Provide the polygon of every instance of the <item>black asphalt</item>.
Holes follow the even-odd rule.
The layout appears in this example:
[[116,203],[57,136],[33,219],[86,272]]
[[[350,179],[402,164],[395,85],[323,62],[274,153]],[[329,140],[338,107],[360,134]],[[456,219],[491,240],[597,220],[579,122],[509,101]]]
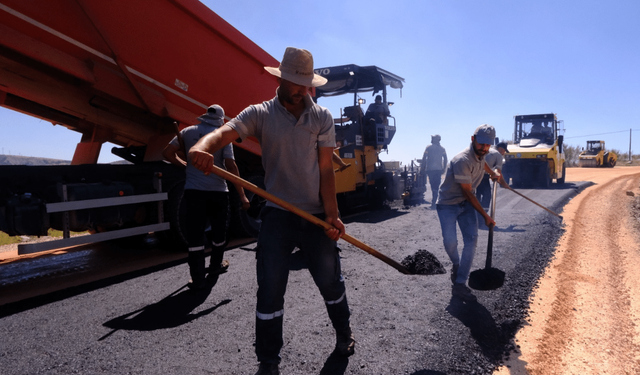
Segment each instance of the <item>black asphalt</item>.
[[[449,275],[405,275],[363,251],[341,241],[343,269],[352,316],[352,326],[357,342],[355,355],[345,359],[332,354],[335,337],[327,317],[324,304],[305,268],[304,258],[297,253],[292,264],[285,304],[285,331],[281,374],[490,374],[506,355],[518,355],[512,340],[518,328],[525,324],[530,295],[539,277],[553,256],[556,243],[564,231],[561,220],[509,191],[499,188],[493,247],[493,266],[506,273],[505,285],[496,290],[484,291],[471,290],[476,300],[453,297]],[[221,275],[211,291],[198,294],[187,290],[188,270],[185,261],[174,262],[98,281],[23,301],[0,306],[0,373],[6,374],[254,374],[257,368],[253,345],[256,290],[254,244],[226,251],[225,257],[231,264],[228,273]],[[422,249],[432,253],[448,271],[451,264],[444,252],[437,215],[425,204],[406,208],[396,203],[385,209],[345,218],[348,233],[398,262]],[[589,183],[569,183],[546,190],[517,190],[560,214],[563,206]],[[480,231],[474,269],[484,268],[486,256],[487,231]]]

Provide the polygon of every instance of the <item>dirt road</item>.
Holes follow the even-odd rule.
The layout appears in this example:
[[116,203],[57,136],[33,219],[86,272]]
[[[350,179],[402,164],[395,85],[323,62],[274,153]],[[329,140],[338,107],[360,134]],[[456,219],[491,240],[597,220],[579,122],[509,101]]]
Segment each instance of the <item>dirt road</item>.
[[640,278],[640,254],[638,222],[640,194],[640,167],[619,167],[612,169],[572,168],[567,170],[567,181],[592,181],[596,184],[588,188],[566,205],[562,214],[566,225],[566,232],[559,242],[555,258],[547,269],[531,299],[531,309],[527,325],[517,333],[516,340],[519,350],[497,373],[501,375],[512,374],[548,375],[553,374],[571,375],[600,374],[640,374]]

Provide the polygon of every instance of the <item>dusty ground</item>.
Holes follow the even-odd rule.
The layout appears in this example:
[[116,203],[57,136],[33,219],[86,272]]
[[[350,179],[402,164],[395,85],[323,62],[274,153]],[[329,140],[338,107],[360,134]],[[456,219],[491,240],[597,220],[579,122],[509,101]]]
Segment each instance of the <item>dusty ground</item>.
[[564,375],[607,374],[640,374],[640,265],[638,219],[640,192],[640,167],[620,167],[612,169],[589,169],[572,168],[567,171],[567,181],[592,181],[596,184],[588,188],[565,206],[563,212],[566,231],[559,243],[554,260],[547,269],[531,299],[531,308],[528,323],[515,337],[520,350],[495,374],[560,374]]

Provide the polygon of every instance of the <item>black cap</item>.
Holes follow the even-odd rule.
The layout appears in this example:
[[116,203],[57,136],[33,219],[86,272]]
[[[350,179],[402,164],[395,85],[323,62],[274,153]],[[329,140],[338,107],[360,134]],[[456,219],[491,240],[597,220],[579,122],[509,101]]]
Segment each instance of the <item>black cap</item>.
[[509,153],[509,151],[507,147],[507,143],[503,142],[501,142],[496,145],[496,150],[498,147],[502,147],[506,152],[507,153]]

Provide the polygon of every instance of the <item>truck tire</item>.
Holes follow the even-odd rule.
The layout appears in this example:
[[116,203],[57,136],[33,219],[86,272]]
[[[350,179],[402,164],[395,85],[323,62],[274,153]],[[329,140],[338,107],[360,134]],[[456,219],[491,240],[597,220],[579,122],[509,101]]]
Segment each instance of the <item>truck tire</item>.
[[[234,188],[230,185],[231,219],[231,224],[230,231],[234,237],[241,237],[245,238],[250,237],[257,238],[258,236],[261,224],[260,214],[263,208],[266,204],[267,200],[257,195],[250,191],[245,190],[245,194],[252,205],[247,211],[242,210],[238,195]],[[244,179],[264,190],[265,188],[263,175],[252,175]]]
[[540,187],[545,188],[550,188],[551,178],[549,171],[550,173],[548,166],[544,166],[539,169],[539,178],[538,182]]
[[564,184],[566,179],[566,163],[563,163],[562,168],[562,177],[561,177],[557,179],[557,184]]

